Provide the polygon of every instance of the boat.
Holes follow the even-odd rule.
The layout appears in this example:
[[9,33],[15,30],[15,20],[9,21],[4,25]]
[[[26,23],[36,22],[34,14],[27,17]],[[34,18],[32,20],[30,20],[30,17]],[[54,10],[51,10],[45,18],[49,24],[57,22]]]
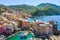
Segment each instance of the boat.
[[28,40],[35,40],[33,38],[29,38]]
[[20,38],[25,38],[27,36],[28,32],[24,31],[22,31],[20,35]]
[[5,39],[4,35],[0,35],[0,40],[5,40],[4,37]]

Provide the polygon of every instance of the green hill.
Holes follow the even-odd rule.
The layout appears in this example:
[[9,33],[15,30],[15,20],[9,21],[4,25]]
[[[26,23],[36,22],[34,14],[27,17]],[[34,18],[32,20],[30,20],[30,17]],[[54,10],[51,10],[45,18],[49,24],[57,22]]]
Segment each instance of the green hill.
[[[39,14],[48,15],[60,15],[60,11],[58,10],[60,10],[60,6],[58,6],[54,4],[47,3],[43,3],[37,6],[37,7],[39,11],[38,10],[37,14],[41,13]],[[41,10],[42,12],[43,13],[40,12]]]
[[[3,4],[3,6],[1,4],[0,9],[0,11],[3,11],[1,10],[2,8],[4,12],[4,10],[6,10],[8,8],[10,8],[14,10],[22,11],[30,14],[34,16],[44,16],[48,15],[46,16],[53,15],[60,15],[60,6],[53,4],[47,3],[43,3],[41,4],[40,4],[36,6],[32,6],[24,4],[22,5],[16,5],[4,6]],[[1,6],[3,7],[1,8]]]
[[22,5],[10,5],[9,8],[11,8],[15,10],[21,11],[29,13],[34,13],[32,12],[36,11],[36,7],[35,6],[31,6],[24,4]]
[[4,5],[1,5],[0,3],[0,14],[3,12],[7,11],[8,7]]

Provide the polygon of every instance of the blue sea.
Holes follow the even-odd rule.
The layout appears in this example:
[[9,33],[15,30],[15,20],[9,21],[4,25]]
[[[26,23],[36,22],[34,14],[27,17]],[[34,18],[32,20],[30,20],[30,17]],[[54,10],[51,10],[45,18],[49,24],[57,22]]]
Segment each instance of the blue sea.
[[[47,22],[52,21],[50,20],[55,21],[58,23],[58,30],[60,30],[60,15],[56,16],[49,16],[37,17],[36,20],[41,20]],[[28,19],[30,22],[34,21],[34,18],[30,18]]]

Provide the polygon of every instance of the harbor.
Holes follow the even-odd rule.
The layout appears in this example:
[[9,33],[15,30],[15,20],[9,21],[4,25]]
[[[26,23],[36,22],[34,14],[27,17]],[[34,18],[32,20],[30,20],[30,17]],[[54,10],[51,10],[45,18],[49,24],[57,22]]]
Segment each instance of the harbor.
[[[18,36],[22,34],[20,32],[22,31],[18,32],[17,34],[11,35],[11,37],[9,37],[5,40],[59,40],[60,38],[60,36],[55,36],[53,35],[49,37],[51,38],[42,39],[44,38],[39,38],[31,34],[33,33],[29,32],[28,33],[26,36],[27,37],[20,38],[22,37]],[[25,33],[27,32],[26,30]],[[24,32],[23,30],[22,32]]]
[[[21,36],[20,37],[21,33],[20,32],[11,37],[7,38],[7,40],[27,40],[31,38],[35,38],[34,37],[31,33],[26,34],[24,38],[23,36],[24,34],[22,33],[23,35]],[[25,34],[26,31],[25,32],[23,31],[21,32],[24,32]],[[22,37],[22,38],[21,39],[21,37]]]

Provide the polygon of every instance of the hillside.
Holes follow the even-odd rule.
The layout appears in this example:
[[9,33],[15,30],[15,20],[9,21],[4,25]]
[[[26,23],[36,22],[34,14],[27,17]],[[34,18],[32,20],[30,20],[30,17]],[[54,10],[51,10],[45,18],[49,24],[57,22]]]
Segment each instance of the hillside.
[[10,8],[4,5],[0,4],[0,14],[3,12],[8,11],[8,8]]
[[[60,15],[60,6],[58,6],[54,4],[50,4],[50,3],[43,3],[37,6],[38,10],[37,14],[39,14],[39,13],[43,15]],[[42,13],[41,13],[42,12]]]
[[36,7],[35,6],[31,6],[24,4],[20,5],[10,5],[9,8],[11,8],[15,10],[21,11],[29,13],[34,13],[32,12],[36,11]]
[[0,13],[4,12],[6,10],[5,6],[0,4]]
[[[1,9],[3,9],[3,10],[7,10],[5,9],[10,8],[14,10],[22,11],[30,14],[34,16],[44,16],[48,15],[46,16],[53,15],[60,15],[60,6],[53,4],[47,3],[43,3],[41,4],[40,4],[36,6],[32,6],[24,4],[22,5],[13,5],[7,6],[3,6],[1,4],[0,9],[0,11],[2,11]],[[1,8],[1,7],[1,6],[3,7]]]

